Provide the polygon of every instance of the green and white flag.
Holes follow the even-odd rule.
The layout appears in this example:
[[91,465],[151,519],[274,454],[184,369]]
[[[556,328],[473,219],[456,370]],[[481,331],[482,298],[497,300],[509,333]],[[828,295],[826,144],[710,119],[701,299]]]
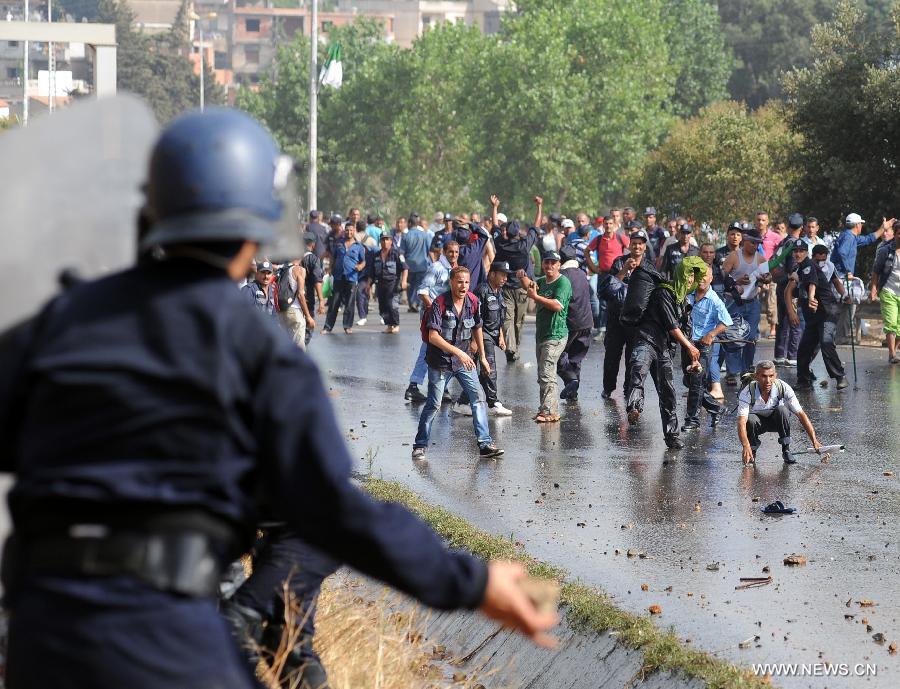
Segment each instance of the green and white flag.
[[319,78],[320,86],[323,85],[331,86],[337,89],[341,88],[343,75],[341,56],[341,47],[340,43],[336,43],[329,46],[325,63],[323,65]]

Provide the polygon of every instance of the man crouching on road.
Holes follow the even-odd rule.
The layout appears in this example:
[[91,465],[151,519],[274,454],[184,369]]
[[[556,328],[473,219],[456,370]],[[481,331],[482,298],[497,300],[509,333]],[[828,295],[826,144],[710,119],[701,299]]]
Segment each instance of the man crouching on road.
[[793,390],[788,384],[778,378],[774,362],[767,360],[758,363],[755,368],[754,378],[738,395],[737,428],[742,447],[742,460],[744,465],[755,464],[756,453],[761,443],[760,436],[767,432],[777,432],[785,464],[793,464],[797,462],[790,454],[790,412],[798,417],[816,452],[821,448],[810,420],[803,410]]
[[423,339],[427,344],[425,359],[428,367],[428,394],[420,418],[412,453],[413,460],[424,460],[429,442],[433,421],[439,409],[445,386],[451,377],[457,378],[470,403],[480,456],[486,458],[498,457],[504,452],[494,445],[488,427],[486,406],[479,381],[475,362],[468,353],[474,338],[483,371],[490,372],[491,368],[485,354],[482,326],[478,299],[469,291],[470,275],[466,266],[456,266],[449,273],[449,292],[445,292],[434,299],[425,316],[423,326]]

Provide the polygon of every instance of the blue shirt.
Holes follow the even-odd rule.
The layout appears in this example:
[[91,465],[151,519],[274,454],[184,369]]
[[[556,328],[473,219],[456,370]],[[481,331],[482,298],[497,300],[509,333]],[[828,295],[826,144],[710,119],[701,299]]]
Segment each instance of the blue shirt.
[[[448,291],[440,298],[436,298],[426,313],[426,330],[436,330],[445,341],[467,353],[475,330],[482,327],[482,322],[478,299],[470,291],[465,296],[461,312],[455,310],[452,294]],[[452,356],[429,342],[426,351],[426,361],[429,367],[444,370],[458,370],[465,367],[457,357]]]
[[844,229],[840,234],[832,250],[830,258],[838,273],[842,275],[848,273],[855,273],[855,263],[858,249],[878,241],[878,236],[874,233],[866,235],[855,235],[851,229]]
[[412,228],[403,236],[403,250],[406,261],[410,271],[415,272],[422,272],[426,271],[431,263],[428,253],[431,239],[425,231],[417,228]]
[[382,234],[383,229],[375,225],[368,225],[365,230],[367,235],[373,239],[376,243],[380,242],[380,238]]
[[703,298],[696,302],[695,294],[688,295],[688,303],[693,305],[691,338],[695,343],[722,323],[729,327],[734,323],[724,303],[715,291],[709,289]]
[[340,268],[340,274],[334,275],[335,279],[343,279],[353,283],[358,282],[360,272],[356,271],[356,265],[361,262],[365,262],[366,250],[364,246],[358,242],[354,242],[347,250],[345,242],[340,242],[335,245],[334,260],[335,268]]
[[429,299],[433,301],[441,294],[447,291],[448,287],[449,279],[450,266],[445,257],[442,255],[438,261],[430,265],[420,286],[418,293],[420,295],[426,295]]

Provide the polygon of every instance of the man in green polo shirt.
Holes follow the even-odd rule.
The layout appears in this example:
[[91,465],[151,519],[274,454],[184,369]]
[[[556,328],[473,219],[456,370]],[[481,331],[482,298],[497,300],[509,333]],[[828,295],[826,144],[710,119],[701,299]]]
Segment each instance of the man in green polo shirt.
[[539,423],[558,422],[560,418],[558,413],[559,395],[556,374],[557,363],[565,348],[568,336],[567,319],[568,308],[572,295],[571,283],[560,271],[560,255],[555,251],[548,251],[543,256],[541,265],[544,275],[535,281],[530,280],[523,271],[519,271],[519,277],[527,291],[528,297],[536,302],[536,333],[537,371],[540,390],[540,407],[534,420]]

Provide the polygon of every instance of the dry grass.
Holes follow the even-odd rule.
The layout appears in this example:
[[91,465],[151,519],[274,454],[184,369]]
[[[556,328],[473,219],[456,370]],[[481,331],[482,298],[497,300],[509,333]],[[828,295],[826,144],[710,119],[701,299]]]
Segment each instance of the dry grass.
[[[362,594],[363,582],[338,574],[326,580],[319,598],[316,619],[315,647],[328,673],[330,689],[477,689],[481,687],[476,678],[449,664],[449,658],[443,648],[426,642],[422,633],[428,615],[415,608],[401,613],[394,604],[400,599],[386,588],[377,600]],[[280,647],[272,659],[260,663],[258,674],[270,688],[296,689],[297,682],[290,677],[281,677],[286,651],[296,642],[297,630],[302,619],[302,611],[294,604],[286,613],[286,631]]]

